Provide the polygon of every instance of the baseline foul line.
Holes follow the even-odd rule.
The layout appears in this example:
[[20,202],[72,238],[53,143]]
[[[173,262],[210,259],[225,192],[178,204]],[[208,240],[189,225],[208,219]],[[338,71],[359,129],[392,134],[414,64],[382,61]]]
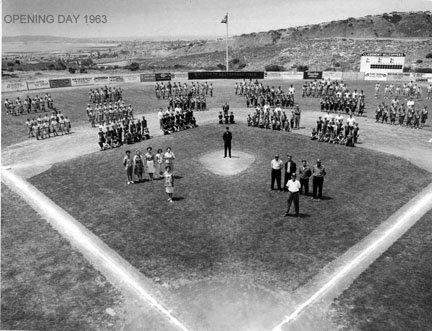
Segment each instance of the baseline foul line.
[[187,328],[152,296],[145,289],[142,279],[138,279],[140,274],[135,268],[122,258],[104,243],[95,235],[87,229],[70,215],[32,185],[10,171],[2,168],[1,173],[2,176],[1,181],[23,198],[29,205],[49,222],[55,229],[72,243],[92,264],[96,268],[100,271],[104,271],[134,292],[140,298],[157,310],[169,320],[174,325],[183,331],[187,331]]
[[308,308],[314,304],[328,292],[336,286],[357,267],[369,257],[378,249],[393,237],[395,239],[388,244],[390,245],[399,238],[421,218],[425,214],[432,208],[432,183],[427,188],[420,193],[414,200],[409,202],[410,206],[399,216],[397,221],[388,229],[381,234],[377,239],[361,251],[348,263],[340,269],[333,273],[329,278],[327,282],[305,301],[298,306],[291,314],[287,316],[276,326],[271,331],[280,331],[284,325],[288,324],[293,321]]

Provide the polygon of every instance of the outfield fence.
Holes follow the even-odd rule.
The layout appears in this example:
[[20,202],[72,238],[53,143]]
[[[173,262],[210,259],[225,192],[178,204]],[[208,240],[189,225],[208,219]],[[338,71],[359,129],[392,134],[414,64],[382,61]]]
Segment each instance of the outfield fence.
[[3,81],[2,86],[2,92],[11,92],[31,90],[46,89],[115,84],[130,83],[136,83],[178,80],[243,79],[290,80],[290,81],[323,79],[353,81],[377,81],[408,82],[413,81],[421,83],[432,83],[432,73],[373,73],[330,71],[308,71],[304,72],[290,71],[282,71],[276,72],[266,71],[234,71],[230,72],[218,71],[197,71],[193,72],[153,73],[112,74],[85,75],[69,77],[47,78],[26,81],[8,82]]

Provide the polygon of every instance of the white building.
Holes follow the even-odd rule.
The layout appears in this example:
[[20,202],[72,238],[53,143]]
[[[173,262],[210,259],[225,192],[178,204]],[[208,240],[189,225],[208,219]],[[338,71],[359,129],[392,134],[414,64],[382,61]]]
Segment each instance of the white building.
[[363,53],[361,57],[360,72],[371,73],[402,73],[405,63],[405,53]]

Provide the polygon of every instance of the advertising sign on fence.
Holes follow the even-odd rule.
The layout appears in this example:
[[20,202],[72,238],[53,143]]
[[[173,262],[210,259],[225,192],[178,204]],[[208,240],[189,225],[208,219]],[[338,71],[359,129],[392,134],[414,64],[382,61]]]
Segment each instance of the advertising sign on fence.
[[265,79],[282,79],[282,72],[278,72],[266,71],[265,74]]
[[71,85],[74,86],[79,86],[94,85],[94,77],[72,77],[71,80]]
[[369,81],[386,81],[387,79],[388,74],[386,73],[365,73],[364,80]]
[[155,76],[155,80],[158,81],[170,81],[171,79],[171,73],[156,73]]
[[324,71],[322,76],[324,80],[325,79],[328,80],[328,79],[333,80],[342,80],[342,72],[332,71]]
[[188,72],[188,80],[209,79],[264,79],[264,71],[258,72],[249,72],[245,71],[233,72],[224,72],[222,71],[218,72],[212,71],[214,72],[202,72]]
[[323,72],[321,71],[305,71],[303,74],[303,79],[322,79],[323,75]]
[[140,82],[140,74],[133,74],[129,75],[124,75],[123,77],[123,81],[126,83],[136,83]]
[[41,80],[31,81],[27,81],[27,86],[29,90],[43,89],[47,89],[50,88],[50,84],[48,79],[39,79]]
[[151,82],[155,81],[155,74],[140,74],[140,81],[143,82]]
[[304,73],[302,72],[290,71],[292,72],[287,71],[289,72],[281,72],[281,78],[285,80],[302,80],[304,75]]
[[98,76],[94,77],[94,83],[97,84],[107,84],[109,81],[109,77],[107,76]]
[[26,82],[2,82],[2,92],[6,92],[19,91],[27,90],[27,86]]
[[70,87],[72,86],[70,78],[63,78],[59,79],[51,79],[49,80],[50,88],[55,88]]
[[109,76],[109,82],[112,83],[120,83],[124,82],[123,76],[115,75],[117,76]]
[[409,73],[392,73],[387,76],[387,81],[410,81],[411,79],[411,77]]

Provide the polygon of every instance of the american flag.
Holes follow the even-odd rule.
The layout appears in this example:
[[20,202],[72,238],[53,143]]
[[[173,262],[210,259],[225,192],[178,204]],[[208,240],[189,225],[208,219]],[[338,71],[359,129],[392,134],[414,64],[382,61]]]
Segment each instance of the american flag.
[[227,24],[228,22],[228,13],[227,13],[222,20],[221,23],[223,23]]

